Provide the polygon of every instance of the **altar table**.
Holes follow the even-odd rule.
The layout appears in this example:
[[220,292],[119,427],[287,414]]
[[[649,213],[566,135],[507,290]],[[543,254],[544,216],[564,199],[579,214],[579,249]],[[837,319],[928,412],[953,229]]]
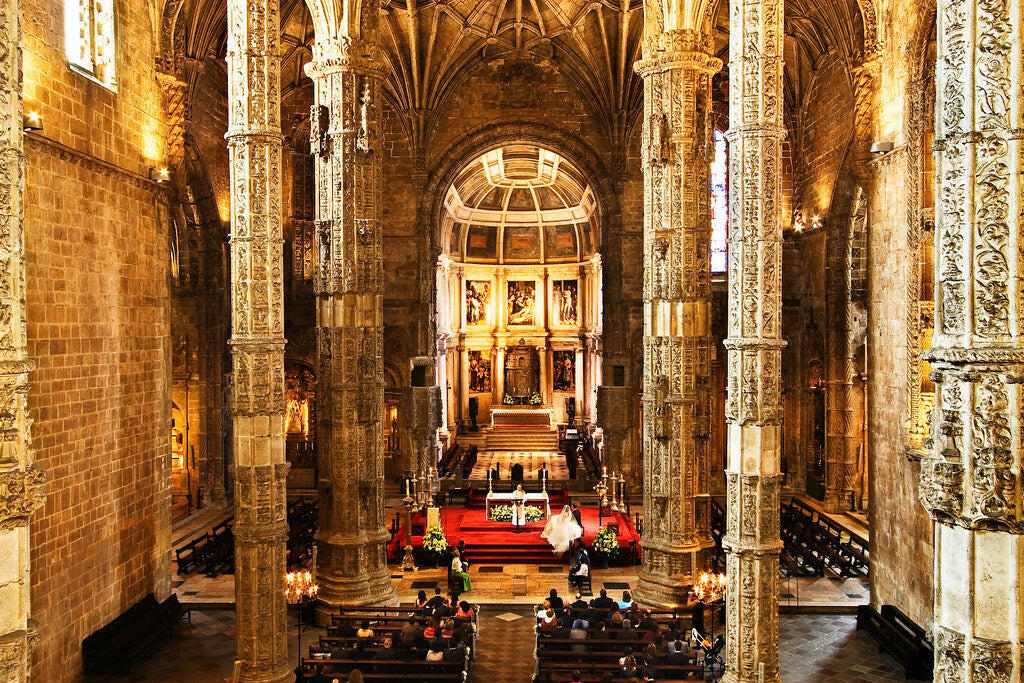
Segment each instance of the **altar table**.
[[496,427],[509,427],[513,426],[534,427],[550,427],[552,419],[552,412],[550,408],[526,406],[496,406],[491,408],[492,425]]
[[[490,491],[486,496],[485,505],[485,518],[489,520],[489,508],[493,501],[497,504],[507,504],[512,505],[514,500],[514,492],[502,492],[502,493]],[[524,501],[524,505],[528,505],[532,502],[542,502],[546,513],[546,517],[550,517],[550,503],[547,491],[538,493],[525,493]]]

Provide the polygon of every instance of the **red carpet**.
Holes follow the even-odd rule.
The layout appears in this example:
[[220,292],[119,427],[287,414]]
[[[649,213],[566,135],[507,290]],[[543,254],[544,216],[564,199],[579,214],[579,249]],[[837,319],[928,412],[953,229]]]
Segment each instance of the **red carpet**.
[[[550,545],[540,534],[545,525],[545,521],[529,524],[520,532],[515,532],[509,522],[494,522],[486,519],[483,507],[442,507],[441,512],[441,522],[448,543],[454,547],[461,540],[465,540],[467,551],[474,564],[535,563],[560,563],[568,560],[554,554]],[[603,515],[602,526],[618,522],[620,547],[626,549],[631,541],[637,541],[639,547],[639,537],[627,516],[615,512],[612,517]],[[584,530],[584,542],[590,547],[599,528],[597,508],[581,508]],[[422,535],[418,533],[424,525],[424,515],[414,517],[413,547],[422,546]],[[393,558],[399,544],[404,545],[406,530],[404,524],[389,545],[389,556]],[[560,508],[552,504],[552,512],[556,514]],[[619,557],[626,555],[624,550]]]

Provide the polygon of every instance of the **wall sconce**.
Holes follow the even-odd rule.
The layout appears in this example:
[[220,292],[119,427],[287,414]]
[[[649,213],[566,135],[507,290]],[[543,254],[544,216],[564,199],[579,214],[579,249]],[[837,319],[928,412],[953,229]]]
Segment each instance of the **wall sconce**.
[[798,219],[794,221],[794,223],[793,228],[795,232],[802,232],[804,226],[802,221]]
[[43,126],[41,116],[38,112],[32,111],[23,115],[23,131],[26,132],[39,131],[43,130]]
[[169,170],[166,168],[155,169],[157,168],[149,168],[149,180],[159,183],[168,183],[170,178]]
[[894,143],[891,141],[880,141],[874,143],[869,150],[873,154],[885,154],[894,150]]
[[812,228],[817,229],[821,228],[822,224],[820,216],[816,215],[812,217]]

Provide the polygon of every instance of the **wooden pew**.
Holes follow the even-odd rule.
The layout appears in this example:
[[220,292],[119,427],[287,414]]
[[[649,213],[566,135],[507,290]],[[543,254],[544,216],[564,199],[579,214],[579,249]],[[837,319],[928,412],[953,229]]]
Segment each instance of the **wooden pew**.
[[881,614],[869,605],[860,605],[857,611],[857,630],[864,630],[871,634],[878,642],[880,651],[885,650],[898,660],[904,668],[907,678],[916,679],[933,680],[934,651],[931,641],[927,639],[925,631],[893,605],[883,605]]
[[114,673],[127,672],[131,662],[162,636],[171,633],[181,618],[188,610],[180,604],[177,595],[173,595],[161,603],[157,603],[154,595],[150,593],[105,626],[83,639],[82,644],[83,669],[86,674]]

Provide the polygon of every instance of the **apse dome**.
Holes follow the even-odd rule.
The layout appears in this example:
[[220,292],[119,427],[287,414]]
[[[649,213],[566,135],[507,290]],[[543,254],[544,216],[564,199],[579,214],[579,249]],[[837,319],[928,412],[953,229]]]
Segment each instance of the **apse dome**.
[[462,169],[448,190],[444,203],[443,240],[448,256],[454,260],[470,263],[505,263],[512,264],[581,262],[591,257],[596,251],[597,217],[593,190],[577,167],[555,152],[529,144],[514,144],[492,150],[476,158]]

